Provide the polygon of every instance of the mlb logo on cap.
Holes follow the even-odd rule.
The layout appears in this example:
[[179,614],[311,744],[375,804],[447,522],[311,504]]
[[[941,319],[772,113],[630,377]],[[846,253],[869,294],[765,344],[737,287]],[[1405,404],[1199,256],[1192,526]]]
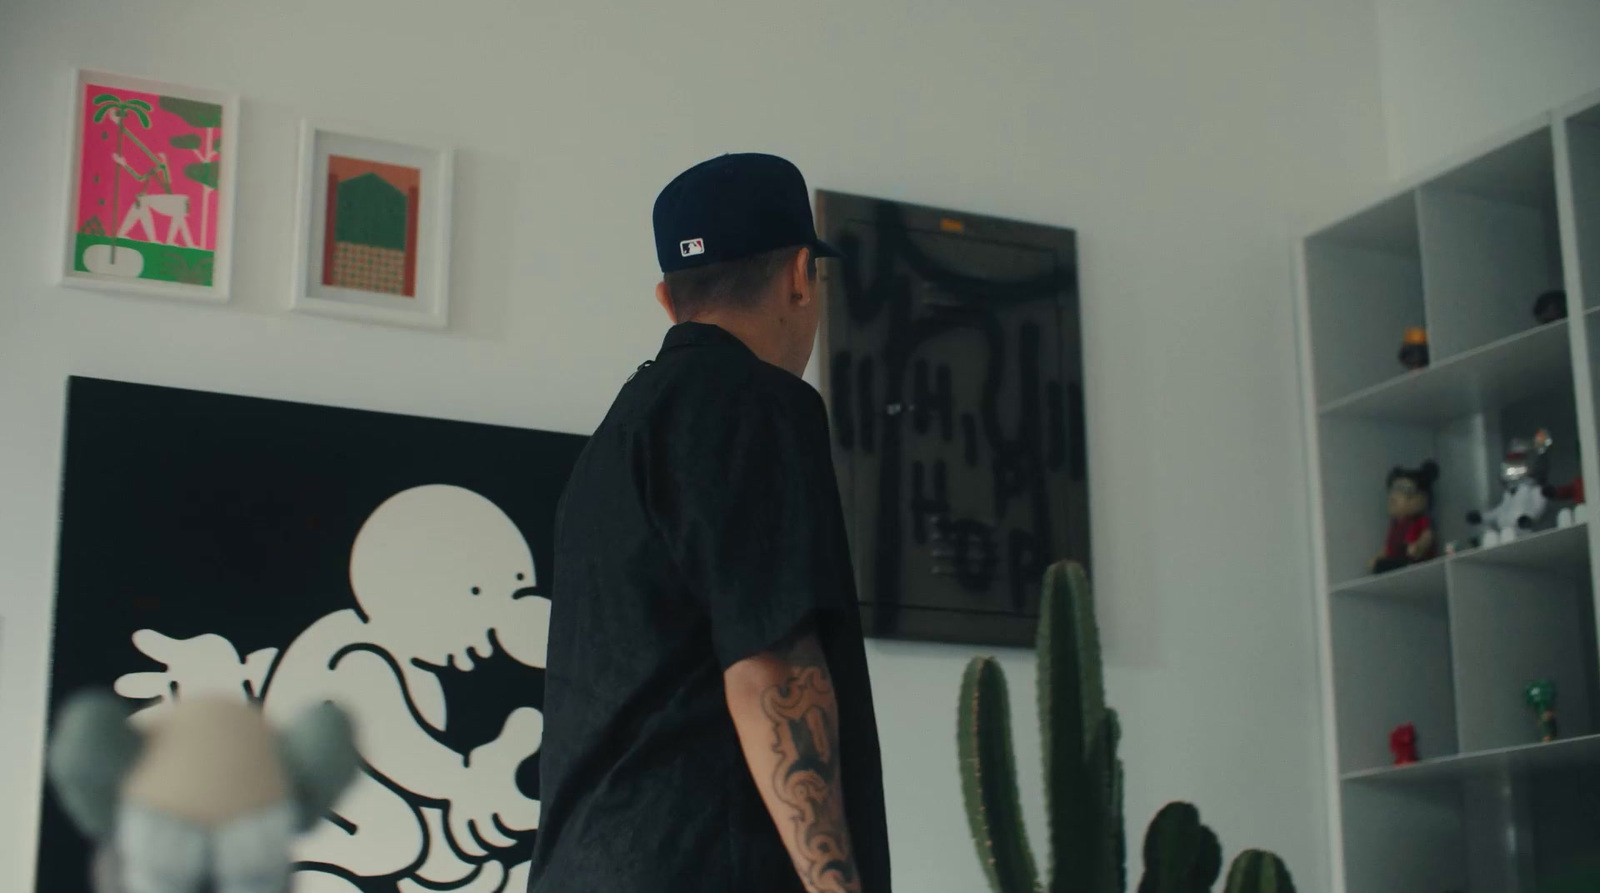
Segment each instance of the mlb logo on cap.
[[680,243],[680,249],[682,257],[687,257],[705,254],[705,249],[704,240],[700,238],[685,240]]

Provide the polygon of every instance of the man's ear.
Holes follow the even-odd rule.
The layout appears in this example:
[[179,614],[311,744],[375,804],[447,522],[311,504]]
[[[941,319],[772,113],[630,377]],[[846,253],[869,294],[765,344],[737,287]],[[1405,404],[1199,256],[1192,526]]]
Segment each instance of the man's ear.
[[805,247],[796,252],[788,267],[789,289],[790,295],[797,299],[797,303],[803,306],[813,299],[815,276],[811,248]]
[[656,285],[655,292],[656,299],[667,315],[670,321],[675,324],[679,322],[665,281],[661,281]]

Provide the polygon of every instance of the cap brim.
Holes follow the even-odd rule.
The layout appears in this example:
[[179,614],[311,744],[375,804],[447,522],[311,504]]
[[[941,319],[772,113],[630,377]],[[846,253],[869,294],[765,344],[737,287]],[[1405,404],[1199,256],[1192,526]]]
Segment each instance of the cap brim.
[[810,247],[814,258],[844,258],[846,255],[840,249],[819,238],[812,240]]

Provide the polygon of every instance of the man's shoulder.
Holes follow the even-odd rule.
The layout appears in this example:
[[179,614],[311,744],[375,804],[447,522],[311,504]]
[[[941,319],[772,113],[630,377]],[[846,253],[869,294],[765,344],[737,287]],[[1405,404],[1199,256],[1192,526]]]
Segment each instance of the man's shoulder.
[[821,397],[815,389],[801,378],[781,368],[759,360],[753,360],[752,364],[755,368],[746,384],[745,393],[754,398],[769,401],[782,406],[808,411],[821,405]]
[[815,412],[821,405],[820,395],[802,379],[741,349],[717,345],[671,353],[644,367],[624,391],[634,418],[659,418],[660,414],[711,413],[725,416],[727,421],[737,420],[728,414],[755,409],[777,409],[783,412]]

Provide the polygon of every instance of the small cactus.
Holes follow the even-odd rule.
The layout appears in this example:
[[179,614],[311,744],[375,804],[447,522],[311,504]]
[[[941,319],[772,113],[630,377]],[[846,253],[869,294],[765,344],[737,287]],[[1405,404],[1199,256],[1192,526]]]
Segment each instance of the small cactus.
[[1252,849],[1240,853],[1231,864],[1224,893],[1296,893],[1289,871],[1281,859],[1271,852]]
[[1189,803],[1176,802],[1168,804],[1159,811],[1147,830],[1143,851],[1145,869],[1137,893],[1208,893],[1221,872],[1222,856],[1219,842],[1213,831],[1201,823],[1198,809]]

